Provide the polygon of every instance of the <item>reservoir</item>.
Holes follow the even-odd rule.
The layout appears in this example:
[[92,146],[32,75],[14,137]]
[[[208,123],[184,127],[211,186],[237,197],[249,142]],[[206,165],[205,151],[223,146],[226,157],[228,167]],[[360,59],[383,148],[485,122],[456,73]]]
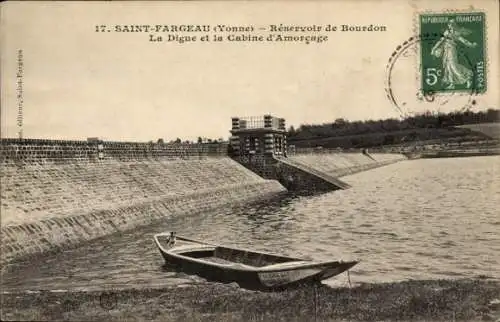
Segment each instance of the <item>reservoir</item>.
[[[361,259],[360,263],[349,272],[352,283],[397,281],[411,279],[477,277],[484,276],[500,279],[500,220],[498,214],[500,187],[498,183],[500,156],[487,157],[424,159],[405,161],[343,177],[352,188],[311,196],[285,195],[267,202],[169,218],[156,225],[99,239],[80,247],[51,255],[46,254],[28,262],[20,262],[2,276],[4,290],[75,289],[98,289],[195,283],[207,283],[200,279],[163,269],[163,260],[152,239],[154,232],[175,231],[179,234],[203,240],[265,251],[321,259]],[[344,274],[325,282],[331,285],[345,285],[347,278]]]

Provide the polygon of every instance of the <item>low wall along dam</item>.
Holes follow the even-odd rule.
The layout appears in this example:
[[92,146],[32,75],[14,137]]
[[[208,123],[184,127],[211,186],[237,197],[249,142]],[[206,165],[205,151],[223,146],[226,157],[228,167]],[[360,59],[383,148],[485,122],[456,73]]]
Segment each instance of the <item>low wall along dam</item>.
[[170,216],[185,216],[231,205],[269,198],[286,192],[289,179],[306,187],[323,181],[335,188],[346,188],[338,178],[353,173],[367,170],[403,160],[404,156],[398,154],[320,153],[295,154],[290,156],[273,158],[273,162],[261,163],[258,169],[241,158],[229,157],[227,144],[161,144],[91,141],[71,141],[2,139],[0,147],[1,177],[1,256],[2,270],[10,262],[23,257],[73,246],[104,236],[152,224]]

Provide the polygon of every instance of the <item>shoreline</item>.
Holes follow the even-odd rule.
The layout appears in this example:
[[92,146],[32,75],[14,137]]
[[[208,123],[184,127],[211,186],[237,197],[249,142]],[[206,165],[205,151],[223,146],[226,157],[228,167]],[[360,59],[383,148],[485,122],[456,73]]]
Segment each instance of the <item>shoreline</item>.
[[500,150],[484,151],[476,151],[472,150],[470,151],[447,151],[425,152],[420,152],[420,158],[425,159],[425,158],[429,159],[434,158],[460,158],[471,157],[492,156],[496,156],[500,155]]
[[2,320],[49,320],[136,321],[147,320],[170,321],[365,321],[373,320],[392,321],[500,321],[500,281],[496,279],[475,278],[477,279],[415,280],[388,283],[364,284],[350,288],[345,287],[333,288],[323,285],[305,287],[300,289],[281,292],[261,292],[242,289],[234,284],[221,284],[217,283],[189,284],[156,288],[134,288],[118,290],[94,291],[60,291],[18,292],[2,293]]

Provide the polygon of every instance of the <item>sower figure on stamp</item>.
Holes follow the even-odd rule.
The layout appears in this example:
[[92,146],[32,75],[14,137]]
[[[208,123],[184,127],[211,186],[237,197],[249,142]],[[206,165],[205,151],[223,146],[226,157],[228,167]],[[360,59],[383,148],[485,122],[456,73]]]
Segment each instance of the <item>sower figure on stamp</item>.
[[448,22],[447,28],[444,32],[443,35],[433,47],[431,51],[432,55],[438,58],[442,56],[442,65],[444,72],[442,82],[447,85],[447,89],[454,89],[456,84],[461,85],[466,84],[467,88],[471,88],[473,74],[472,70],[458,62],[457,47],[460,43],[468,47],[476,47],[477,43],[470,42],[462,36],[468,36],[472,31],[458,26],[453,19]]

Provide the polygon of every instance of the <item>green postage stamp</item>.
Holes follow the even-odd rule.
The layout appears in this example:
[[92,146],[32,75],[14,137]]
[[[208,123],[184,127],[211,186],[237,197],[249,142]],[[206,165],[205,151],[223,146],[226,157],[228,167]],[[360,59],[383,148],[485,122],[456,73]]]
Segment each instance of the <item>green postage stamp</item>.
[[421,85],[423,94],[458,92],[472,92],[476,94],[485,93],[487,86],[485,52],[485,14],[480,12],[472,13],[451,13],[427,14],[419,14],[420,34],[420,41]]

